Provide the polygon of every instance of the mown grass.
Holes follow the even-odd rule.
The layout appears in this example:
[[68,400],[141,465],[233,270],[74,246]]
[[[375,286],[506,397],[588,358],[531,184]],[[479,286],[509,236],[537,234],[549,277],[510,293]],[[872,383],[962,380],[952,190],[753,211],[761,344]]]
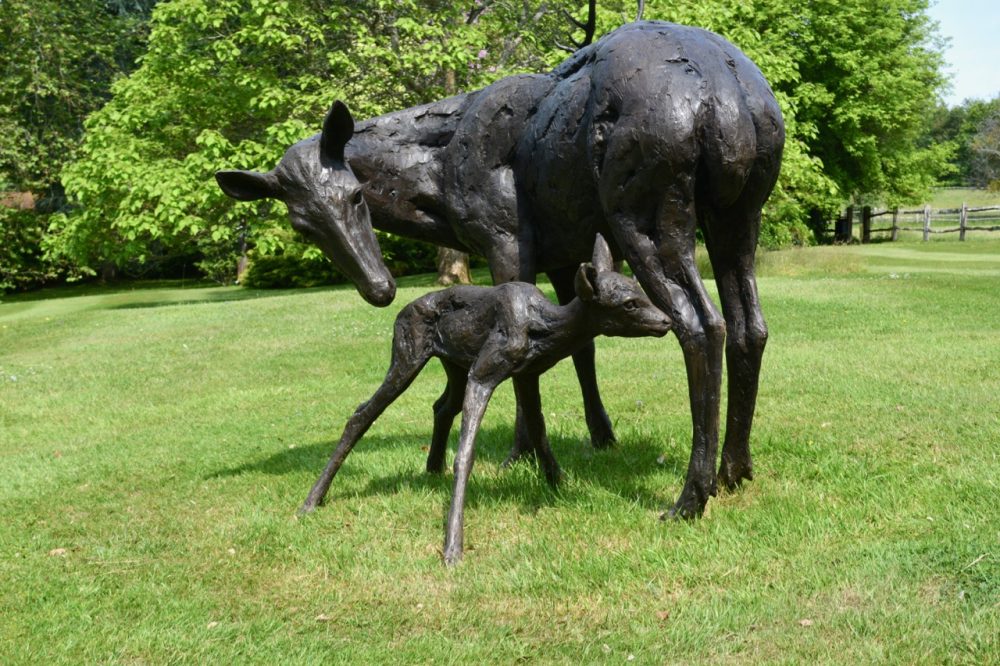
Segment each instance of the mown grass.
[[1000,192],[977,188],[936,188],[932,193],[929,202],[934,209],[947,209],[960,208],[964,203],[971,207],[1000,205]]
[[512,391],[502,386],[486,414],[467,506],[466,559],[452,571],[440,565],[441,532],[452,480],[422,472],[431,427],[430,406],[443,386],[443,373],[434,362],[362,440],[333,485],[327,506],[303,520],[294,515],[353,408],[379,384],[386,367],[394,312],[429,287],[428,277],[405,280],[393,307],[373,310],[348,288],[274,292],[184,287],[8,299],[0,305],[0,650],[3,663],[378,663],[391,662],[698,663],[987,663],[1000,661],[1000,473],[1000,310],[996,307],[1000,242],[820,248],[761,255],[761,293],[771,329],[754,435],[756,481],[712,500],[702,521],[664,524],[658,517],[681,489],[690,432],[682,358],[673,340],[599,340],[599,375],[620,444],[607,452],[589,448],[571,365],[562,363],[542,379],[549,434],[567,477],[553,492],[529,465],[500,469],[511,439]]
[[[949,188],[936,188],[927,199],[905,203],[899,206],[898,227],[897,232],[898,240],[908,243],[923,240],[923,206],[928,203],[932,209],[930,242],[955,243],[959,237],[960,218],[959,211],[964,203],[970,208],[976,208],[1000,206],[1000,192],[976,188]],[[1000,237],[998,232],[989,230],[1000,220],[1000,211],[971,211],[968,216],[965,242],[995,241]],[[872,222],[872,239],[876,242],[889,242],[892,225],[892,217],[883,214],[888,208],[883,201],[872,206],[877,215]],[[860,207],[856,207],[854,213],[854,238],[860,242],[862,232]],[[832,222],[828,231],[832,232]]]

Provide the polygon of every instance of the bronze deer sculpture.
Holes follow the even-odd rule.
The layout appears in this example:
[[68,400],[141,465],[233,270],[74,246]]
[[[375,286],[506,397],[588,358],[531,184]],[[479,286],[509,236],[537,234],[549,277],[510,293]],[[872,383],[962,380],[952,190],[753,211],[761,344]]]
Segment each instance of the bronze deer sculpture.
[[[784,140],[783,120],[774,95],[758,68],[736,47],[707,30],[645,20],[623,26],[577,52],[549,74],[510,76],[486,88],[355,124],[344,104],[335,102],[320,134],[293,145],[272,172],[220,171],[216,177],[224,192],[240,200],[274,197],[287,203],[292,226],[317,243],[371,304],[385,306],[394,298],[395,285],[382,260],[372,228],[485,256],[495,283],[533,281],[538,273],[547,273],[562,304],[572,300],[574,274],[599,232],[607,238],[616,259],[625,258],[653,303],[670,316],[686,365],[693,428],[692,451],[684,487],[670,514],[684,518],[700,515],[719,480],[730,489],[753,477],[749,439],[767,330],[758,297],[754,263],[762,207],[777,181]],[[595,445],[615,439],[597,388],[592,343],[572,356],[584,396],[587,423]],[[721,316],[699,277],[693,254],[697,229],[703,233],[722,303]],[[716,474],[723,355],[729,371],[727,420],[720,466]]]
[[331,482],[349,453],[378,416],[407,389],[432,356],[443,361],[448,385],[434,407],[434,426],[427,468],[430,473],[442,473],[448,435],[456,415],[462,411],[461,432],[454,465],[454,491],[445,530],[444,561],[450,565],[462,558],[464,497],[473,464],[475,438],[488,403],[497,385],[511,377],[530,439],[549,484],[556,485],[561,473],[547,440],[538,387],[540,375],[599,335],[631,337],[665,335],[670,329],[670,320],[649,301],[636,282],[614,271],[611,252],[603,238],[598,234],[591,263],[580,266],[575,279],[576,298],[564,306],[554,305],[536,286],[516,281],[493,287],[459,286],[427,294],[404,307],[395,320],[391,363],[385,379],[370,399],[360,405],[350,419],[336,448],[301,509],[308,513],[323,501]]

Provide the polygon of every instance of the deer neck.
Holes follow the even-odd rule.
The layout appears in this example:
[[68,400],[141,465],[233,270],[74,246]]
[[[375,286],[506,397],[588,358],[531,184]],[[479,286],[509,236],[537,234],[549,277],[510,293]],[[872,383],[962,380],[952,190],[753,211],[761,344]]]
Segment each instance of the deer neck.
[[444,153],[469,102],[476,93],[466,93],[428,104],[391,113],[358,123],[353,137],[346,147],[347,159],[356,176],[366,184],[365,196],[371,215],[373,227],[402,236],[468,251],[461,243],[448,223],[442,184]]
[[554,323],[551,341],[553,348],[558,348],[561,353],[561,357],[576,352],[597,335],[587,305],[577,297],[567,304],[558,306],[553,305],[552,318]]

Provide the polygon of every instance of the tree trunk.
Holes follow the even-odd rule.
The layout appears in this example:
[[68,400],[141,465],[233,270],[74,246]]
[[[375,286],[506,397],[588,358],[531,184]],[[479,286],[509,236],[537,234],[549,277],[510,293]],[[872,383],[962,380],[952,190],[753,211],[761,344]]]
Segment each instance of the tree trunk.
[[[437,256],[438,284],[445,286],[456,284],[470,284],[471,280],[467,254],[450,248],[438,247]],[[444,72],[445,80],[445,91],[449,96],[456,93],[456,79],[454,70],[448,69]]]
[[438,247],[437,256],[438,284],[447,286],[458,283],[468,285],[471,281],[468,262],[468,256],[464,253],[450,248]]

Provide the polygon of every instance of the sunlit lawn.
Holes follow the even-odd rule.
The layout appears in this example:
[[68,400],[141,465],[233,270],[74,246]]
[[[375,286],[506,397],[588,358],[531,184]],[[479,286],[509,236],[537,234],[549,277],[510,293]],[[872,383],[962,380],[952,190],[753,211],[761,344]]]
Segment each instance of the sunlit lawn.
[[933,191],[929,201],[932,207],[945,209],[960,208],[964,203],[970,207],[974,207],[1000,205],[1000,191],[994,191],[978,188],[940,188]]
[[687,524],[658,520],[683,485],[690,431],[683,364],[675,339],[599,340],[598,358],[602,389],[621,442],[609,452],[590,449],[571,366],[564,362],[542,379],[549,434],[566,475],[563,486],[552,492],[530,465],[500,469],[511,439],[513,400],[509,385],[497,392],[483,426],[466,515],[466,559],[452,571],[441,566],[440,551],[451,480],[423,473],[433,402],[443,386],[444,374],[434,361],[363,439],[335,481],[327,505],[304,520],[294,516],[350,413],[383,379],[395,311],[429,288],[430,278],[405,280],[392,307],[373,310],[348,288],[273,292],[177,285],[118,291],[68,289],[0,302],[0,663],[347,663],[427,662],[686,663],[696,662],[985,663],[1000,661],[1000,241],[810,249],[763,255],[760,288],[771,331],[754,434],[756,479],[740,491],[713,499],[703,519]]

